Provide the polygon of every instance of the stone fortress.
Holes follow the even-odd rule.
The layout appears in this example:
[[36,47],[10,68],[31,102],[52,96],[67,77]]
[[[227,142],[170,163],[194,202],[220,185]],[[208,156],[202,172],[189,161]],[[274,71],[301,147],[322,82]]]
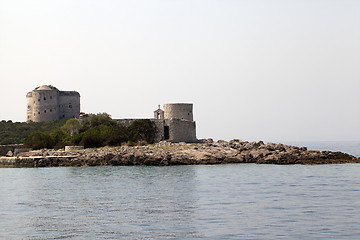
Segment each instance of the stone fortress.
[[157,132],[156,136],[158,141],[165,140],[169,140],[175,142],[197,142],[196,133],[196,123],[193,119],[193,104],[179,103],[175,103],[173,104],[164,104],[164,110],[158,109],[154,111],[154,122],[156,126]]
[[27,122],[33,121],[34,122],[44,122],[63,119],[78,118],[80,113],[80,94],[75,91],[59,91],[57,88],[50,85],[44,85],[34,89],[33,91],[27,93],[26,97],[27,109]]
[[[27,110],[27,122],[44,122],[63,119],[79,118],[80,112],[80,94],[75,91],[60,91],[56,88],[50,85],[43,85],[26,94]],[[187,103],[175,103],[171,104],[164,104],[164,111],[160,107],[154,111],[154,118],[149,120],[153,122],[156,128],[155,142],[166,140],[173,142],[197,142],[196,133],[196,123],[193,119],[193,104]],[[137,119],[115,119],[120,126],[128,126]]]
[[[166,140],[173,142],[197,142],[196,133],[196,123],[193,119],[193,104],[185,103],[174,103],[172,104],[164,104],[164,110],[160,109],[160,107],[154,111],[154,118],[149,120],[153,122],[156,127],[155,142]],[[137,119],[116,119],[119,125],[124,126],[128,126]]]

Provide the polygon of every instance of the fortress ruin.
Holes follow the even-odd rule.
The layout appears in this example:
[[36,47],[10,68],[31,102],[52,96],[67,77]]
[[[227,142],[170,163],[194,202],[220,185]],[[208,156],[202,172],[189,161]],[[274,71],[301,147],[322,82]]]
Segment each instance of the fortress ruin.
[[[57,88],[50,85],[43,85],[26,94],[27,110],[27,122],[44,122],[56,120],[75,118],[79,118],[80,112],[80,94],[75,91],[59,91]],[[196,124],[193,120],[193,104],[187,103],[174,103],[170,104],[164,104],[164,111],[160,107],[154,111],[154,118],[150,119],[156,127],[155,142],[166,140],[174,142],[196,142]],[[119,125],[127,127],[137,119],[115,119]]]
[[27,109],[27,122],[33,121],[34,122],[44,122],[63,119],[78,118],[80,113],[80,94],[75,91],[59,91],[57,88],[50,85],[44,85],[34,89],[33,91],[27,93],[26,97]]
[[[166,140],[173,142],[197,142],[196,133],[196,123],[193,119],[193,104],[187,103],[174,103],[172,104],[164,104],[164,110],[160,109],[160,107],[154,111],[154,118],[149,120],[153,122],[156,128],[155,142]],[[132,125],[130,124],[137,119],[116,119],[119,125],[126,127]]]

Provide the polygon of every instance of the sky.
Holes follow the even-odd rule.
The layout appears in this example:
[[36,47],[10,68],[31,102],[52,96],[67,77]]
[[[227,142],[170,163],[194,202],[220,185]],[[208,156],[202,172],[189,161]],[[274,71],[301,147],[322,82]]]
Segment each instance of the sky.
[[193,103],[198,138],[231,139],[274,141],[329,141],[360,140],[360,0],[137,0],[0,0],[0,73],[1,91],[0,120],[26,121],[26,93],[41,85],[51,84],[62,90],[75,90],[81,94],[81,111],[92,113],[107,112],[114,118],[151,118],[157,106],[167,103]]

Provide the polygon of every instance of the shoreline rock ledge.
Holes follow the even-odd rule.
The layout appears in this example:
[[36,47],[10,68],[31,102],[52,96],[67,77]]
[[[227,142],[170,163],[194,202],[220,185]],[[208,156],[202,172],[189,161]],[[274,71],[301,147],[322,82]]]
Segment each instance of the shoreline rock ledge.
[[77,149],[69,151],[45,149],[18,153],[10,157],[0,157],[0,167],[42,167],[65,166],[96,166],[139,165],[152,165],[156,166],[179,165],[214,164],[239,163],[276,164],[286,165],[289,164],[329,164],[360,163],[360,159],[345,153],[339,152],[307,150],[307,147],[299,147],[273,143],[263,143],[262,141],[250,142],[235,139],[228,142],[221,140],[215,142],[211,139],[207,139],[197,143],[172,143],[164,141],[156,144],[144,146],[130,146],[108,147],[89,149]]

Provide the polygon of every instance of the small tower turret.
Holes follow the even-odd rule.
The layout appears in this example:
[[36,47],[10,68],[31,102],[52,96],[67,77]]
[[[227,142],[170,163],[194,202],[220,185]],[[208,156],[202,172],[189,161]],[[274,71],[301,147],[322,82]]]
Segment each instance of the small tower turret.
[[154,111],[154,119],[164,119],[164,112],[160,107],[160,105],[159,105],[157,110]]

